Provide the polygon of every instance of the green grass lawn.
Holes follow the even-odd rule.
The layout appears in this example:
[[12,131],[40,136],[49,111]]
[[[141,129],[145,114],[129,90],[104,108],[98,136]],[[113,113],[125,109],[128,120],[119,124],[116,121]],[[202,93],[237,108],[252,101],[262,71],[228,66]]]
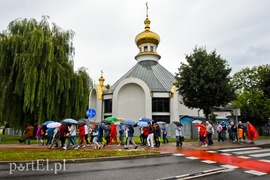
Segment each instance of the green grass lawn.
[[0,150],[0,161],[5,161],[24,160],[28,160],[47,159],[51,160],[62,159],[67,159],[88,158],[93,158],[110,157],[127,156],[138,155],[155,154],[159,154],[158,152],[145,150],[134,150],[130,151],[122,150],[73,150],[58,150],[53,149],[51,150]]
[[[32,149],[27,150],[23,149],[13,150],[0,150],[0,161],[28,160],[47,159],[51,160],[56,159],[64,159],[87,158],[92,158],[109,157],[126,156],[139,155],[154,154],[158,154],[160,153],[154,151],[148,150],[133,150],[129,151],[123,150],[95,150],[91,148],[92,149],[86,150],[68,150],[66,151],[61,149],[41,150],[43,149],[35,150],[30,150]],[[0,135],[1,139],[0,144],[19,144],[18,140],[22,137],[5,135]],[[135,137],[134,139],[138,145],[140,141],[139,137]],[[32,139],[30,144],[35,144],[37,143],[36,139]],[[42,139],[46,142],[46,138]]]

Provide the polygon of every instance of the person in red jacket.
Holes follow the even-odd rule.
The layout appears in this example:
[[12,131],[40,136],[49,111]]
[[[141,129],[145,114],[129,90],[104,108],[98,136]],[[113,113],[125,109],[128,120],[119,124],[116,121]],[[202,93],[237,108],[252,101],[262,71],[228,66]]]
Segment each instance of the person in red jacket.
[[109,145],[112,145],[112,141],[113,139],[115,143],[119,146],[120,146],[120,144],[117,139],[116,137],[117,135],[117,131],[116,126],[113,122],[111,125],[110,137],[110,141]]
[[146,145],[147,139],[149,133],[148,126],[147,127],[143,127],[143,140],[142,145]]
[[253,125],[252,126],[250,122],[247,122],[247,134],[248,140],[249,138],[251,140],[251,144],[254,144],[254,140],[258,137],[258,133],[255,127]]
[[201,142],[203,142],[203,145],[200,147],[207,147],[206,134],[207,136],[206,126],[203,124],[195,124],[195,126],[200,127],[200,132],[199,133]]
[[83,146],[81,147],[85,147],[86,146],[86,142],[84,137],[85,135],[85,129],[84,125],[80,125],[82,126],[79,126],[78,130],[79,128],[79,141],[77,142],[83,142]]
[[65,146],[66,136],[66,132],[67,134],[66,129],[67,129],[65,125],[64,127],[63,123],[59,128],[60,132],[59,138],[61,142],[61,147],[64,147]]

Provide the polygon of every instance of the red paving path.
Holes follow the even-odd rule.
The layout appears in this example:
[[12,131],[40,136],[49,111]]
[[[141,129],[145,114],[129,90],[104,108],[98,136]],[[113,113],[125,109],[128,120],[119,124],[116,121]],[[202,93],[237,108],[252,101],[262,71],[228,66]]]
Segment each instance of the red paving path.
[[[237,166],[237,167],[249,170],[253,170],[265,173],[270,174],[270,162],[265,162],[254,159],[250,159],[242,158],[231,155],[227,155],[216,153],[208,152],[206,151],[222,149],[241,148],[250,147],[254,146],[248,143],[242,144],[234,144],[228,141],[227,141],[223,143],[214,143],[214,146],[212,146],[205,148],[200,147],[201,144],[194,142],[190,142],[184,143],[184,147],[176,148],[174,143],[169,144],[171,145],[165,146],[161,146],[161,148],[153,149],[160,152],[164,152],[179,153],[184,155],[187,156],[195,157],[203,160],[207,160],[214,161],[221,164],[228,165]],[[261,139],[257,141],[255,146],[269,144],[270,143],[270,139]]]
[[270,163],[268,162],[264,162],[262,161],[242,158],[229,155],[225,155],[221,154],[208,152],[200,150],[196,150],[198,151],[188,151],[186,152],[184,151],[180,153],[188,156],[196,157],[200,159],[213,161],[217,162],[221,164],[224,164],[236,166],[244,169],[253,170],[270,174]]

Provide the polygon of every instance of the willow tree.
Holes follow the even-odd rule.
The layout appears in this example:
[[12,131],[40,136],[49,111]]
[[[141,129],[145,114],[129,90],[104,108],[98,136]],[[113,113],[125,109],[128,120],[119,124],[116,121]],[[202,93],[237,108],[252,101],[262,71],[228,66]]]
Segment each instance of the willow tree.
[[74,50],[72,41],[74,36],[74,32],[70,30],[63,30],[55,24],[48,22],[48,17],[44,16],[39,23],[34,19],[17,19],[9,23],[8,28],[0,34],[0,120],[3,122],[9,122],[12,127],[23,127],[28,123],[41,123],[49,119],[56,120],[56,121],[66,117],[72,117],[76,118],[85,116],[86,109],[88,102],[89,89],[91,81],[85,70],[81,68],[78,72],[74,72],[73,62]]

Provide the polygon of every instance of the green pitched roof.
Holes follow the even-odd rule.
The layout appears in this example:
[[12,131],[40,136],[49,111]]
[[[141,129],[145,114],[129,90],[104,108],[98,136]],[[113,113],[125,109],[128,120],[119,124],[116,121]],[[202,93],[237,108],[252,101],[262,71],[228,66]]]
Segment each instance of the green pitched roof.
[[153,92],[169,92],[176,81],[173,74],[172,74],[166,69],[156,61],[147,60],[145,61],[141,61],[139,62],[134,66],[126,73],[114,84],[111,86],[110,90],[113,91],[120,82],[125,79],[131,77],[140,79],[144,81],[149,87]]

